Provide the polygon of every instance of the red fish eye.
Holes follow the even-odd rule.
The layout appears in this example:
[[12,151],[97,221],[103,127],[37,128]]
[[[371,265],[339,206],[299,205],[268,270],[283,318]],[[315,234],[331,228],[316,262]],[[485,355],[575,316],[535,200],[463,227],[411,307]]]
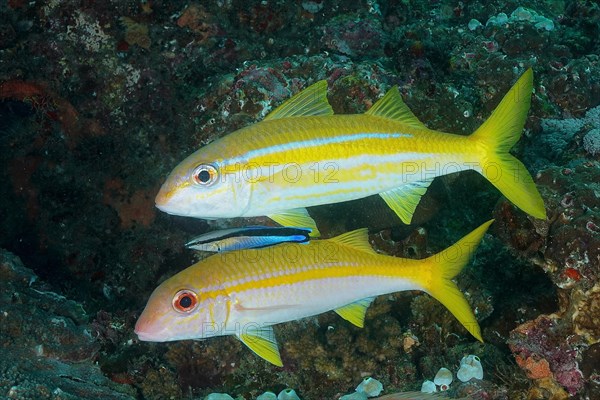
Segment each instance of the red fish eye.
[[173,299],[173,308],[177,311],[182,313],[186,313],[190,312],[194,310],[197,304],[197,295],[192,291],[183,289],[177,292]]
[[218,172],[217,172],[216,168],[210,165],[203,165],[196,166],[192,174],[192,178],[195,183],[202,186],[206,186],[210,185],[215,182],[218,176]]

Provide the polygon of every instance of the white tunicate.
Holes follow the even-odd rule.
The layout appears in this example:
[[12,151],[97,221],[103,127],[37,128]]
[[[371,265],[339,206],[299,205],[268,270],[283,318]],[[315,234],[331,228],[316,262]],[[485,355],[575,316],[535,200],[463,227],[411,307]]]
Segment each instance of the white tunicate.
[[546,17],[541,16],[539,17],[534,18],[534,26],[539,29],[544,29],[548,31],[552,31],[554,28],[554,22]]
[[294,389],[284,389],[278,394],[277,399],[280,400],[300,400]]
[[315,1],[309,0],[307,1],[303,1],[302,3],[302,7],[308,12],[314,14],[321,10],[324,6],[325,2],[323,1]]
[[521,6],[520,6],[511,13],[511,18],[523,21],[525,20],[529,20],[531,19],[533,15],[530,10],[527,9]]
[[425,380],[422,385],[421,390],[421,392],[426,393],[435,393],[437,390],[435,383],[429,380]]
[[257,400],[277,400],[277,395],[276,395],[272,392],[268,391],[260,395],[255,399]]
[[497,17],[493,16],[489,18],[486,23],[486,26],[490,25],[494,25],[498,24],[496,22],[496,18]]
[[453,379],[453,375],[451,371],[449,369],[442,367],[437,373],[435,377],[433,382],[443,391],[447,390],[450,384],[452,383]]
[[383,384],[377,380],[371,377],[366,377],[356,388],[356,392],[361,392],[365,394],[369,397],[374,397],[379,395],[383,390]]
[[483,379],[483,371],[481,363],[479,357],[473,355],[469,355],[462,358],[460,363],[460,367],[457,373],[457,378],[463,382],[467,382],[473,378],[479,379]]
[[507,23],[508,21],[508,15],[502,12],[496,16],[496,24],[499,25],[503,25]]
[[462,365],[457,372],[457,378],[463,382],[467,382],[474,378],[477,372],[476,368],[470,365]]
[[469,30],[473,31],[482,26],[481,22],[476,19],[471,19],[468,24],[468,26]]
[[235,400],[230,395],[222,393],[211,393],[204,399],[207,400]]
[[37,345],[36,345],[34,349],[36,356],[40,357],[44,355],[44,346],[41,344]]
[[355,393],[343,395],[339,400],[366,400],[369,398],[368,397],[365,393],[361,392],[353,392]]

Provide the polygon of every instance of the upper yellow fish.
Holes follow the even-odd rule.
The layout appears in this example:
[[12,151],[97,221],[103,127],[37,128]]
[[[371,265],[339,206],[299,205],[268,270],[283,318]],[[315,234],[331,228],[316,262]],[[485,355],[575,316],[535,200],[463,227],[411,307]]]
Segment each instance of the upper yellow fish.
[[369,245],[366,229],[350,232],[332,239],[311,241],[307,244],[287,243],[268,248],[240,250],[211,256],[168,279],[155,289],[134,328],[140,340],[161,342],[188,339],[202,339],[215,336],[234,335],[261,357],[278,366],[282,364],[272,325],[335,310],[340,316],[359,327],[363,327],[366,310],[375,296],[405,290],[423,290],[441,302],[474,337],[482,341],[480,329],[470,306],[452,279],[458,274],[469,260],[492,221],[488,221],[446,250],[423,260],[404,259],[378,254]]
[[395,86],[364,114],[334,115],[326,96],[326,81],[318,82],[286,101],[260,122],[236,131],[201,148],[181,162],[171,173],[156,197],[156,206],[167,213],[208,219],[266,215],[282,225],[312,228],[314,236],[319,234],[316,226],[304,207],[345,201],[379,194],[405,223],[409,223],[421,197],[435,177],[464,170],[472,169],[482,174],[519,208],[537,218],[546,218],[543,201],[524,165],[508,152],[519,139],[530,104],[534,72],[529,68],[504,97],[489,119],[469,137],[431,130],[418,120],[403,102]]

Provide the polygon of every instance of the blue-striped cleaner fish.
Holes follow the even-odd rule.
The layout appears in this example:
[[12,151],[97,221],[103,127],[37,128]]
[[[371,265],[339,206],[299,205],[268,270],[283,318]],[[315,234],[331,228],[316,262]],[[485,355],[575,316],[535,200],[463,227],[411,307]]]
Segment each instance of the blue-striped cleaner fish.
[[305,244],[285,243],[262,249],[249,249],[213,255],[180,272],[162,283],[152,293],[144,310],[136,323],[135,330],[140,340],[160,342],[190,339],[201,339],[233,334],[259,356],[277,366],[283,366],[272,325],[316,315],[332,310],[354,325],[362,327],[367,309],[376,296],[406,290],[423,290],[441,302],[476,339],[482,340],[479,326],[469,304],[452,280],[468,262],[492,221],[488,221],[447,249],[426,259],[418,260],[398,258],[376,253],[370,246],[366,229],[356,230],[331,239],[311,241]]
[[471,169],[483,175],[520,209],[537,218],[545,218],[546,213],[543,201],[524,165],[508,152],[519,139],[529,110],[534,74],[529,68],[508,92],[489,118],[470,136],[451,134],[429,129],[419,121],[403,102],[395,86],[364,114],[334,115],[326,96],[327,82],[320,81],[294,96],[273,111],[262,121],[238,130],[199,149],[176,166],[162,186],[155,200],[157,207],[170,214],[210,219],[219,218],[267,216],[284,226],[310,227],[314,237],[319,235],[315,222],[308,214],[305,207],[351,200],[377,194],[392,208],[404,223],[409,224],[421,197],[435,177]]
[[213,231],[198,236],[189,241],[185,246],[192,249],[209,252],[222,252],[253,248],[262,248],[286,242],[307,243],[310,239],[311,228],[280,227],[254,226],[235,228]]

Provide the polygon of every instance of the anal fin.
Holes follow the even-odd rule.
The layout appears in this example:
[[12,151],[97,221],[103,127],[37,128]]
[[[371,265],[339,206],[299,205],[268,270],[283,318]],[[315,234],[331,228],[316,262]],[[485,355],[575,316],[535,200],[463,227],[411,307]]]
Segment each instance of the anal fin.
[[366,312],[368,308],[375,298],[376,297],[368,297],[339,308],[335,309],[334,311],[343,318],[356,326],[361,328],[364,327],[364,321]]
[[396,213],[405,224],[410,224],[412,220],[413,215],[420,200],[433,180],[433,178],[422,181],[413,182],[379,194],[390,208]]

